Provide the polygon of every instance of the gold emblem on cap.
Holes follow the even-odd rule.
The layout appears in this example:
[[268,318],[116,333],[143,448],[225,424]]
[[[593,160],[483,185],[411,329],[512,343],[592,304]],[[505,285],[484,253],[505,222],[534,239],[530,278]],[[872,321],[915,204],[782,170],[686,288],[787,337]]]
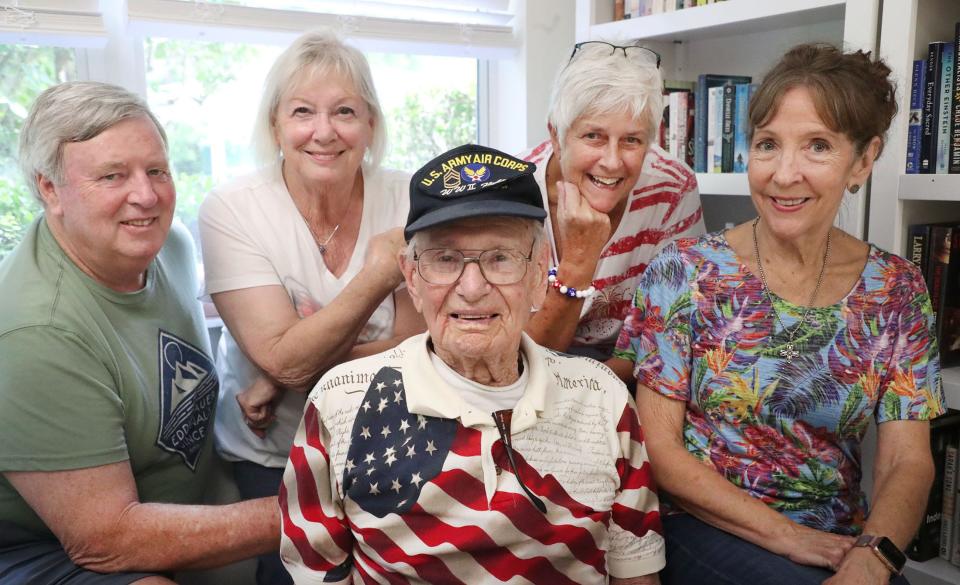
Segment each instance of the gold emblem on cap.
[[461,186],[461,179],[458,170],[450,169],[445,173],[443,177],[444,187],[448,189],[452,189]]

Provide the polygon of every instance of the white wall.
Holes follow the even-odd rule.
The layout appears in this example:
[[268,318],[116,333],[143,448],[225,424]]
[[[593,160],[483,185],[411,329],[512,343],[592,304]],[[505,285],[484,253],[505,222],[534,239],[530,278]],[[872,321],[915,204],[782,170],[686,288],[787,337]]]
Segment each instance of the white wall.
[[492,61],[490,67],[490,112],[489,145],[509,153],[518,153],[547,138],[546,117],[552,83],[558,69],[567,61],[574,42],[575,9],[574,0],[513,0],[512,7],[516,16],[516,27],[521,45],[515,58]]

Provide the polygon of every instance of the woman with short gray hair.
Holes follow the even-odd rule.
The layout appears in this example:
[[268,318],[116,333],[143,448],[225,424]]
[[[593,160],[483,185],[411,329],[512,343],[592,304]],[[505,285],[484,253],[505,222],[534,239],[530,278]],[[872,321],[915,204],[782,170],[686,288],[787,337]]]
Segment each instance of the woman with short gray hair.
[[[199,211],[207,290],[226,324],[217,356],[223,386],[216,414],[215,439],[220,454],[234,463],[234,474],[244,499],[277,493],[285,461],[304,406],[304,393],[327,369],[343,361],[387,349],[423,327],[405,291],[396,289],[403,280],[395,259],[404,242],[399,228],[406,216],[408,174],[378,168],[386,138],[383,117],[366,58],[328,31],[306,32],[278,57],[267,78],[256,125],[255,142],[263,167],[255,173],[214,189]],[[276,555],[260,558],[259,583],[289,582]]]
[[695,175],[690,168],[655,144],[663,108],[660,56],[645,47],[590,41],[577,44],[554,82],[548,119],[549,139],[521,156],[538,166],[535,176],[549,211],[546,228],[552,256],[551,288],[543,307],[528,326],[528,332],[536,341],[554,349],[587,355],[608,362],[624,380],[630,377],[630,364],[610,358],[639,277],[657,249],[674,238],[705,233]]

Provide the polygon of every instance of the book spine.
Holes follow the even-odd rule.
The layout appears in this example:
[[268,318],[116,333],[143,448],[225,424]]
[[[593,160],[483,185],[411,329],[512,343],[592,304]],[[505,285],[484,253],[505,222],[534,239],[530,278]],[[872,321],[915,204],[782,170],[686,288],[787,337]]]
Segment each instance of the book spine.
[[723,86],[722,109],[721,166],[721,172],[728,173],[733,171],[733,154],[734,148],[733,137],[735,98],[735,87],[731,84],[726,84]]
[[733,163],[732,172],[739,173],[746,172],[749,151],[748,146],[748,111],[750,92],[750,84],[737,84],[735,88],[734,142]]
[[709,91],[708,116],[707,161],[709,173],[719,173],[721,168],[721,153],[720,149],[722,118],[722,87],[711,87]]
[[951,250],[953,235],[953,227],[938,225],[931,228],[931,234],[930,253],[928,259],[928,265],[929,279],[928,286],[931,297],[931,302],[936,321],[935,331],[942,351],[942,338],[941,333],[947,285],[947,271],[951,256]]
[[669,111],[668,152],[675,157],[679,157],[679,145],[678,136],[679,126],[680,106],[679,104],[680,92],[673,92],[668,95]]
[[687,141],[686,156],[684,161],[692,170],[694,163],[694,140],[695,118],[695,101],[693,92],[687,92]]
[[707,172],[706,153],[707,131],[707,114],[708,94],[705,75],[701,74],[698,78],[697,84],[694,95],[695,103],[695,116],[693,132],[694,136],[694,162],[693,167],[694,171],[700,173]]
[[958,448],[957,460],[955,464],[954,477],[954,488],[952,492],[954,496],[952,520],[952,534],[949,542],[948,551],[950,555],[949,561],[956,566],[960,566],[960,448]]
[[953,91],[954,67],[954,43],[944,44],[941,61],[941,66],[939,78],[940,86],[940,100],[937,119],[937,129],[938,133],[937,144],[936,173],[945,175],[949,170],[950,134],[952,113],[951,108],[951,102]]
[[922,122],[920,164],[920,172],[925,174],[934,173],[936,169],[936,160],[938,132],[936,127],[940,85],[938,77],[941,68],[940,63],[944,42],[933,42],[928,45],[928,52]]
[[953,89],[951,98],[950,143],[950,150],[948,166],[948,172],[955,174],[960,173],[960,67],[958,67],[958,55],[960,55],[960,22],[955,23],[955,33],[953,45],[954,50]]
[[952,554],[951,546],[953,539],[953,523],[956,494],[956,475],[958,450],[956,445],[951,444],[946,447],[945,455],[943,483],[943,501],[941,519],[941,530],[939,542],[939,556],[949,561]]
[[623,20],[625,15],[625,0],[614,0],[614,21]]
[[921,132],[922,128],[923,103],[925,87],[925,75],[926,61],[919,59],[914,61],[912,74],[911,95],[907,144],[906,173],[914,174],[919,172]]
[[930,226],[927,224],[915,224],[908,227],[908,239],[907,258],[920,269],[921,274],[926,274],[927,260],[927,250],[929,243],[929,238]]
[[677,144],[676,148],[677,152],[677,158],[682,161],[685,161],[687,157],[687,142],[688,128],[687,124],[688,112],[688,92],[677,92],[677,129],[676,136]]

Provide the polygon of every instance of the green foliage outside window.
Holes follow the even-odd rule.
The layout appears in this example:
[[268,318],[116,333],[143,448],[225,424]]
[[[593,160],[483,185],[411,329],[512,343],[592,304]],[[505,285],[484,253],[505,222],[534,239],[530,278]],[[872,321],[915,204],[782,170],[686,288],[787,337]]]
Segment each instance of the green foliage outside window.
[[26,229],[40,210],[40,206],[30,193],[20,173],[17,162],[19,132],[35,97],[50,85],[75,78],[74,53],[71,49],[17,45],[0,45],[0,71],[5,72],[0,77],[0,258],[4,257],[19,241]]

